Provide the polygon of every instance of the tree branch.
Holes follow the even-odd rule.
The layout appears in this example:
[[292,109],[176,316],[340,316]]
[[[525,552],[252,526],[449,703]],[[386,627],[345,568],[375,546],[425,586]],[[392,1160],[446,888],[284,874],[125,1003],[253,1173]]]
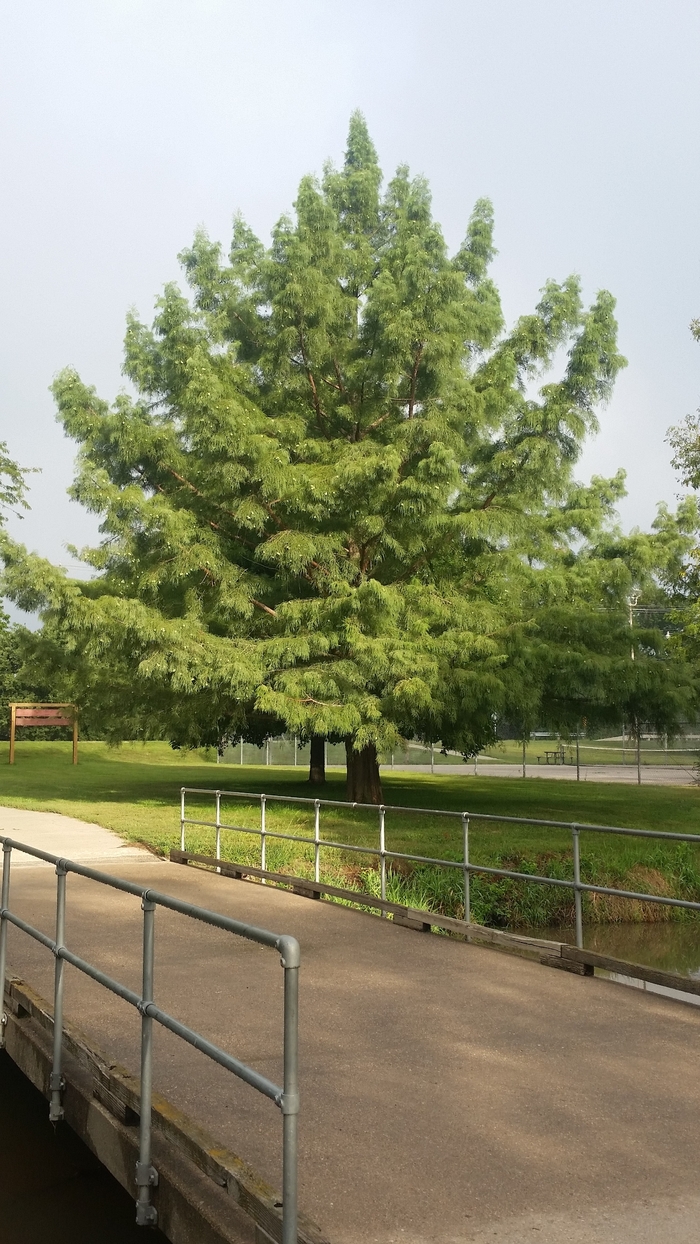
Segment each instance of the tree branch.
[[384,414],[377,419],[365,429],[365,435],[379,426],[387,419],[389,418],[392,412],[390,411]]
[[299,331],[299,341],[301,354],[304,365],[311,388],[312,392],[312,399],[316,415],[320,425],[323,426],[323,421],[327,421],[327,416],[323,410],[320,401],[314,377],[308,360],[304,343],[303,333],[300,326]]
[[254,598],[251,598],[252,604],[269,615],[275,617],[277,617],[276,611],[263,603]]

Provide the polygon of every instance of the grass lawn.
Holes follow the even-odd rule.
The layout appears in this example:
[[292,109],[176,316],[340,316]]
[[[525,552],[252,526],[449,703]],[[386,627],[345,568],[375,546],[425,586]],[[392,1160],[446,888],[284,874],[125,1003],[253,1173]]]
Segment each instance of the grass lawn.
[[[7,765],[7,744],[0,744],[0,804],[59,812],[111,828],[126,838],[165,853],[179,841],[179,787],[188,785],[285,795],[313,796],[304,769],[211,764],[202,754],[174,752],[166,743],[126,744],[115,750],[102,743],[82,743],[78,767],[71,766],[69,743],[18,742],[16,765]],[[385,802],[422,809],[437,808],[696,833],[700,831],[700,788],[595,784],[403,773],[383,771]],[[699,849],[588,833],[582,837],[583,879],[700,899],[700,853]],[[472,821],[470,837],[473,861],[566,877],[571,871],[571,836],[567,830]],[[500,924],[543,924],[571,918],[568,894],[550,887],[474,878],[474,917]],[[461,859],[460,819],[435,818],[426,813],[386,813],[387,848],[441,858]],[[425,868],[390,877],[389,896],[458,914],[461,897],[461,875],[455,870]],[[367,845],[377,845],[377,816],[323,808],[321,836]],[[375,890],[378,880],[372,857],[324,852],[325,876],[330,880],[342,873],[346,880]],[[313,810],[271,803],[268,807],[267,827],[305,835],[313,833]],[[269,841],[268,867],[308,872],[312,856],[305,846]],[[619,900],[590,902],[589,919],[665,918],[669,909],[626,907]],[[259,861],[259,840],[242,834],[224,833],[222,855],[254,863]],[[233,825],[258,827],[259,804],[225,800],[223,818]],[[213,831],[188,828],[187,847],[212,854]],[[330,772],[323,797],[344,799],[344,775],[340,770]],[[191,800],[188,815],[213,820],[213,799]]]

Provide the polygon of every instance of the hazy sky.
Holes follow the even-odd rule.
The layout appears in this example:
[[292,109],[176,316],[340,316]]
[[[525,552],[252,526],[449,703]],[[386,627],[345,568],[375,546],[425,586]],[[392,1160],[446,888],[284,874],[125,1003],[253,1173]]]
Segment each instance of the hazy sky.
[[228,242],[232,215],[238,208],[261,236],[291,206],[300,176],[342,156],[349,115],[356,106],[364,110],[386,174],[401,161],[428,177],[448,243],[457,247],[475,198],[491,196],[496,211],[497,277],[509,321],[532,308],[543,281],[579,272],[588,299],[602,286],[617,296],[621,348],[630,361],[580,467],[580,477],[627,468],[629,496],[621,511],[625,526],[651,523],[658,500],[674,501],[679,488],[670,465],[666,429],[700,404],[700,351],[687,326],[700,311],[699,246],[700,5],[694,0],[430,0],[16,0],[0,2],[0,207],[3,265],[0,338],[0,436],[23,464],[42,468],[32,485],[32,513],[10,529],[34,549],[69,566],[65,543],[85,544],[94,538],[95,522],[64,496],[72,475],[73,449],[55,423],[48,386],[57,370],[69,363],[110,400],[119,389],[124,316],[130,306],[148,318],[163,283],[178,276],[177,253],[203,223],[213,237]]

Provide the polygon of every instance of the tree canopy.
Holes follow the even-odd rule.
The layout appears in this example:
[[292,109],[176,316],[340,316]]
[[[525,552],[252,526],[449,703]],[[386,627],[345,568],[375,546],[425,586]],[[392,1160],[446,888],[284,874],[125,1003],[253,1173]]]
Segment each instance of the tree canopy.
[[260,738],[277,730],[346,740],[350,797],[379,799],[377,753],[404,737],[439,740],[470,755],[493,734],[495,713],[572,715],[596,668],[600,697],[617,652],[620,694],[630,692],[626,597],[638,579],[650,591],[683,532],[673,516],[658,535],[624,541],[613,524],[623,476],[582,486],[573,475],[582,446],[625,361],[617,350],[614,299],[605,290],[586,308],[576,276],[545,283],[535,310],[507,328],[489,266],[494,255],[492,205],[477,201],[462,244],[452,256],[433,217],[428,184],[402,166],[385,187],[364,119],[353,114],[343,167],[302,179],[292,216],[280,219],[268,248],[237,218],[228,256],[202,232],[181,256],[191,295],[170,284],[159,301],[153,327],[128,319],[124,369],[131,388],[109,406],[70,369],[53,386],[62,425],[80,447],[73,496],[101,519],[102,542],[82,555],[95,577],[76,582],[5,538],[6,590],[21,606],[43,611],[36,660],[64,670],[79,703],[108,719],[115,738],[156,733],[186,743],[213,742],[228,735]]

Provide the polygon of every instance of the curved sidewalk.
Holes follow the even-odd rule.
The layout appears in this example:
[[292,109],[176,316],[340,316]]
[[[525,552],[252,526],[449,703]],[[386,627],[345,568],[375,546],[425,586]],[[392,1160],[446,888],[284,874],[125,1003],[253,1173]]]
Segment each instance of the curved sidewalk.
[[[0,806],[0,833],[55,855],[63,856],[83,864],[103,864],[115,870],[124,861],[147,860],[154,862],[155,858],[147,849],[127,842],[114,833],[100,826],[60,814]],[[43,862],[14,851],[12,868],[41,867]]]

